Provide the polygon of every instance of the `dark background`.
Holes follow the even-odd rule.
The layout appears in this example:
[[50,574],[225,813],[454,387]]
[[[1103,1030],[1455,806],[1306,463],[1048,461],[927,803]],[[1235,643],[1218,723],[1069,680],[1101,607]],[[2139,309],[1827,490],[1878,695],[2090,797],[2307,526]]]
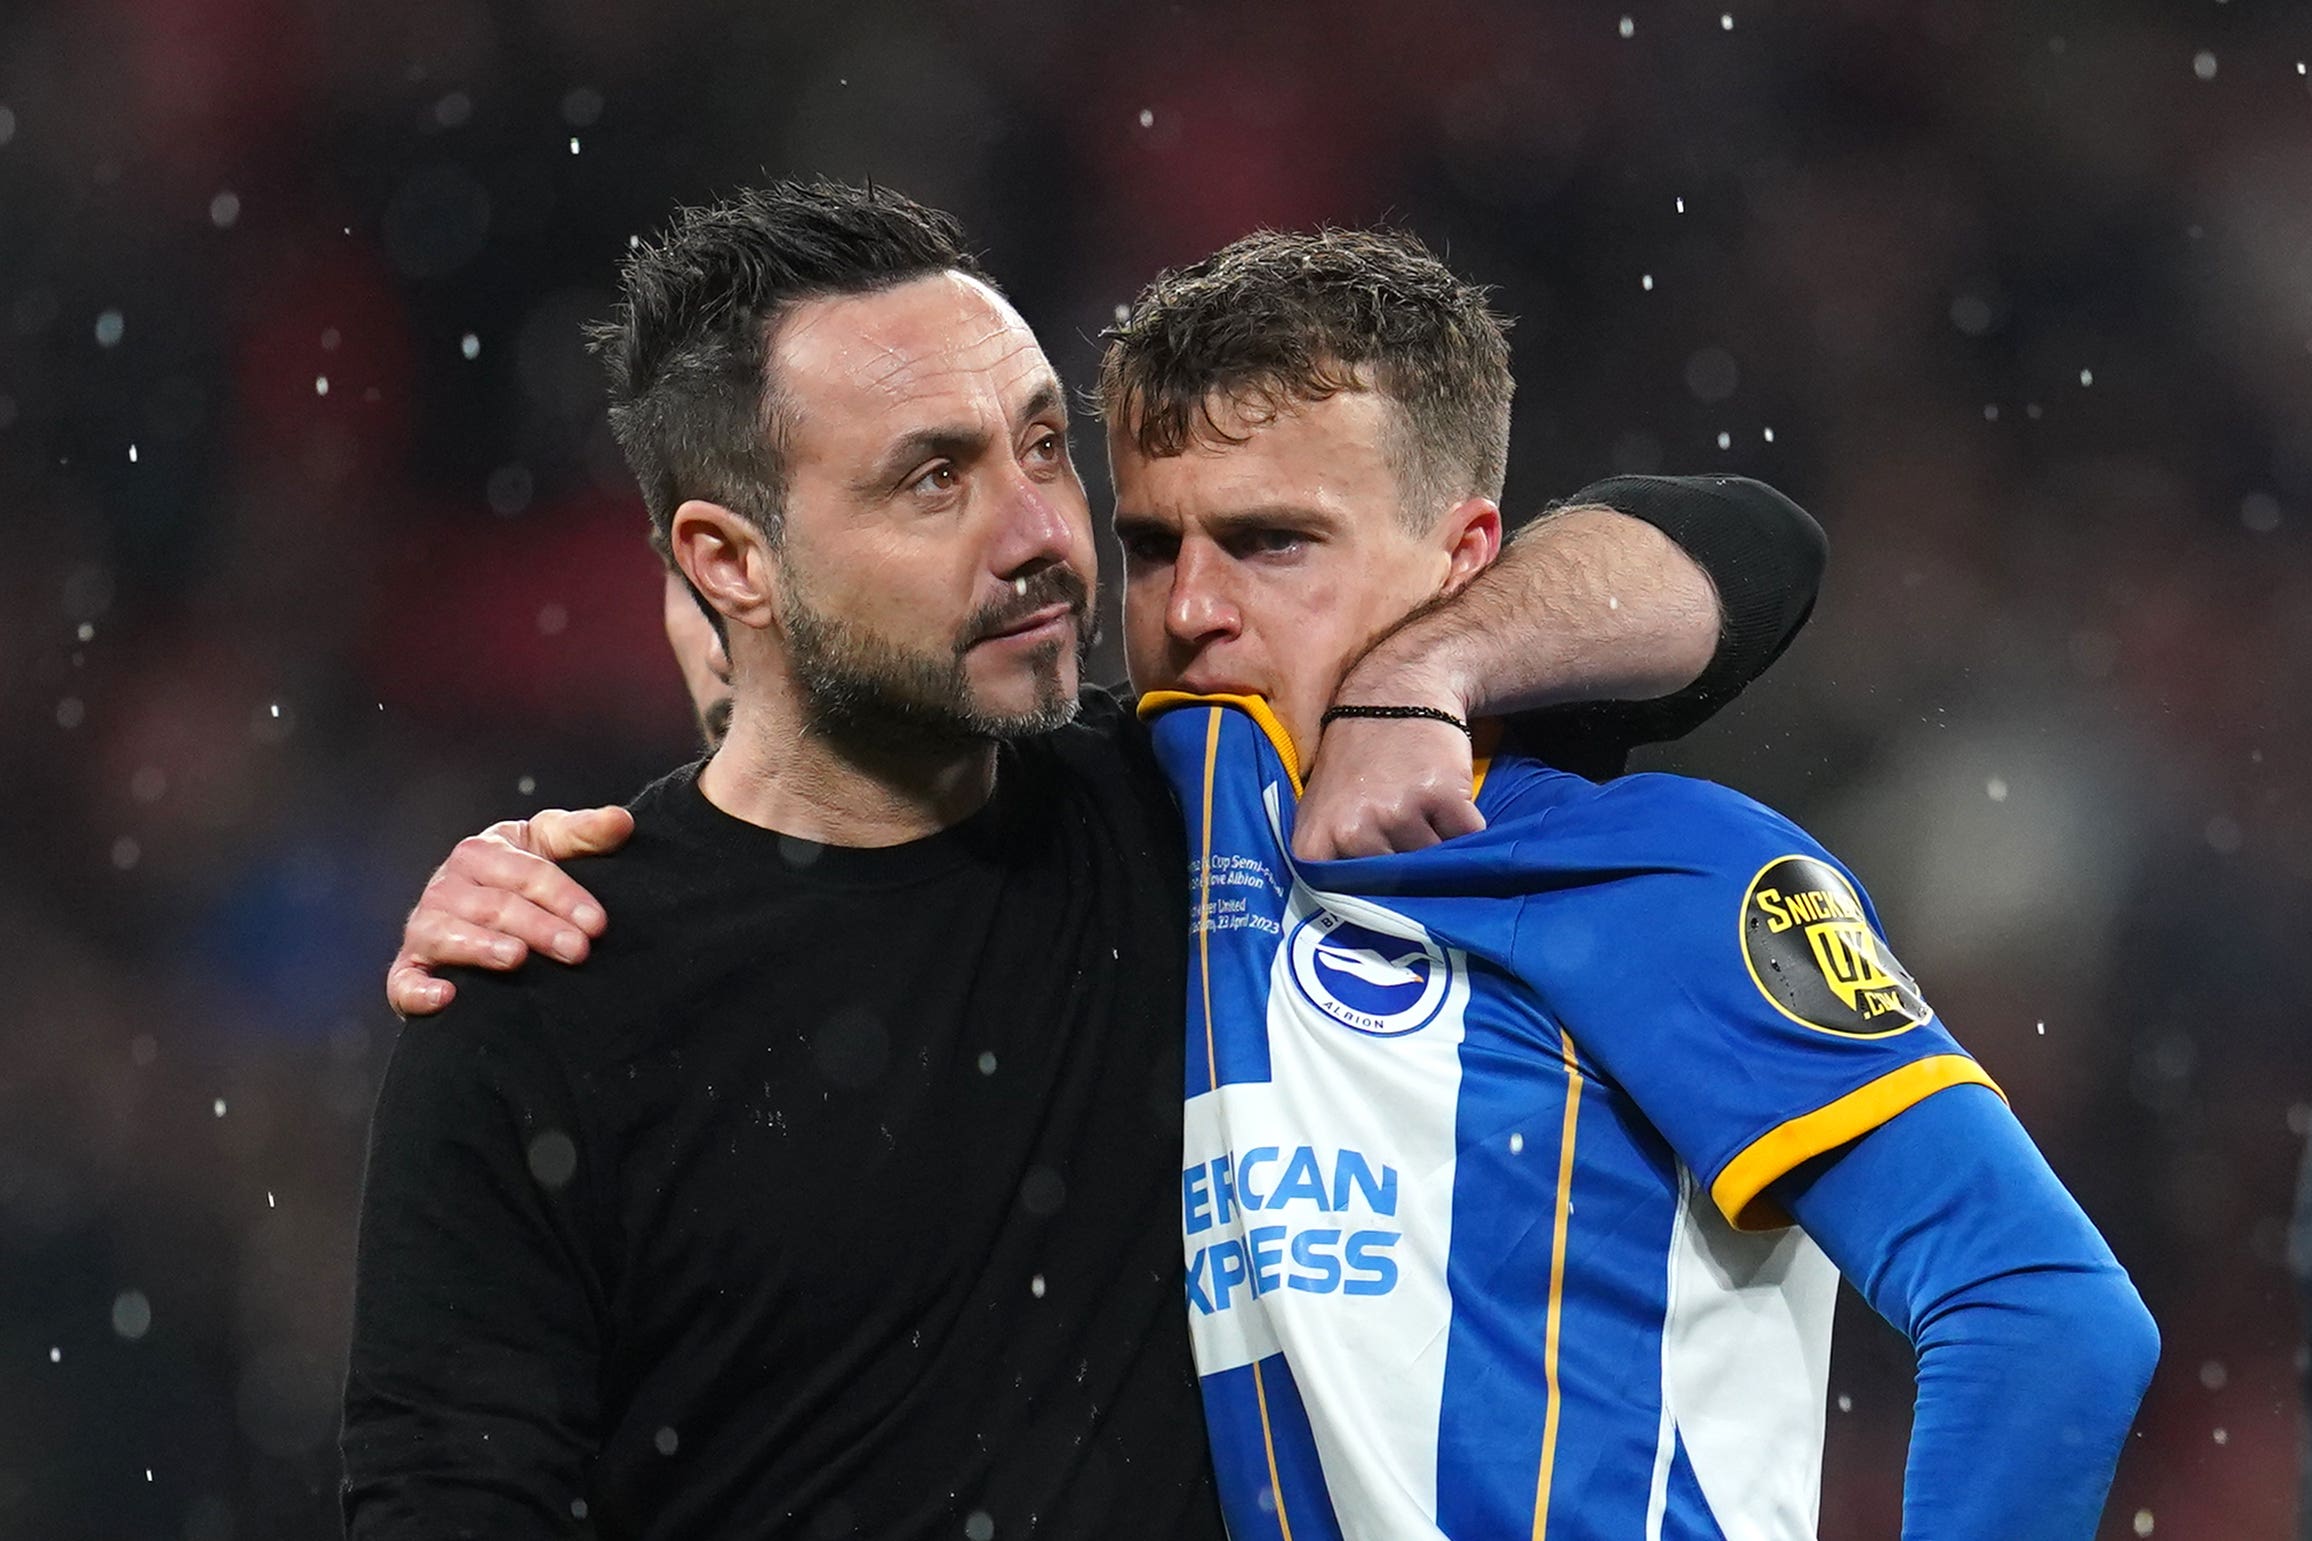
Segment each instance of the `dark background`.
[[[692,749],[637,501],[610,444],[577,326],[604,311],[620,253],[674,205],[768,174],[871,175],[960,212],[1069,379],[1088,384],[1099,330],[1151,272],[1258,226],[1397,219],[1420,231],[1518,317],[1513,512],[1613,470],[1735,469],[1775,480],[1829,527],[1835,556],[1813,627],[1744,703],[1663,762],[1732,782],[1804,820],[1860,869],[1930,997],[1987,1064],[2139,1281],[2165,1329],[2165,1355],[2103,1533],[2226,1540],[2282,1535],[2293,1508],[2295,1311],[2283,1262],[2291,1175],[2307,1122],[2312,598],[2312,7],[2261,0],[1870,0],[1806,4],[1554,6],[1511,0],[1254,4],[615,5],[599,1],[12,0],[0,13],[0,1537],[305,1538],[332,1534],[333,1440],[363,1126],[392,1030],[379,980],[401,912],[456,835],[537,806],[617,799]],[[1894,1535],[1910,1373],[1900,1340],[1854,1313],[1835,1365],[1824,1535]]]

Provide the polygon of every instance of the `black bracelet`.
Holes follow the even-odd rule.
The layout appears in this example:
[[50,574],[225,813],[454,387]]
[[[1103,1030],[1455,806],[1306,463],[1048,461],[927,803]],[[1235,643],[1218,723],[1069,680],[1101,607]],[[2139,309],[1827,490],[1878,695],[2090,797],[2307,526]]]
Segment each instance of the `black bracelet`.
[[1457,728],[1465,735],[1474,737],[1470,722],[1441,709],[1421,706],[1340,705],[1325,710],[1320,720],[1320,727],[1330,725],[1335,719],[1350,718],[1393,720],[1417,719],[1437,721]]

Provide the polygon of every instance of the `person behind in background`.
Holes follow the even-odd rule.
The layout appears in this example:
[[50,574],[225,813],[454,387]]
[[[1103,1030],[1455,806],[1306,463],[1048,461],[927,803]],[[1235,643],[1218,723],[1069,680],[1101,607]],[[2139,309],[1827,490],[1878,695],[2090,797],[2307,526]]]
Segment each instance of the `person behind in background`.
[[[613,421],[662,542],[721,633],[731,685],[728,729],[712,756],[641,793],[624,850],[556,875],[619,916],[582,969],[461,976],[448,1011],[405,1028],[380,1094],[365,1186],[344,1436],[347,1528],[356,1539],[443,1535],[1219,1537],[1181,1301],[1177,1007],[1184,987],[1179,823],[1142,733],[1116,699],[1077,681],[1095,574],[1088,505],[1068,454],[1066,395],[1027,326],[975,268],[951,219],[883,190],[784,185],[678,215],[671,234],[632,256],[609,334]],[[1498,588],[1551,598],[1473,636],[1408,627],[1373,664],[1448,673],[1499,705],[1674,688],[1703,672],[1682,710],[1702,715],[1779,650],[1811,600],[1811,574],[1754,603],[1773,539],[1808,550],[1804,515],[1759,488],[1747,536],[1727,540],[1725,646],[1708,579],[1654,528],[1603,511],[1560,517],[1504,560]],[[1465,767],[1400,806],[1431,840],[1469,810]],[[1694,499],[1671,487],[1648,516],[1670,524]]]
[[2156,1332],[2123,1269],[1897,960],[1854,876],[1792,823],[1725,787],[1663,774],[1592,783],[1503,744],[1473,769],[1482,828],[1420,851],[1333,862],[1295,860],[1296,800],[1311,747],[1343,774],[1340,721],[1452,747],[1473,731],[1451,696],[1334,690],[1373,636],[1466,590],[1495,559],[1509,391],[1483,296],[1413,243],[1377,234],[1257,235],[1153,284],[1114,333],[1100,382],[1116,491],[1130,669],[1187,822],[1193,899],[1181,1209],[1190,1320],[1225,1514],[1234,1541],[1307,1536],[1796,1541],[1815,1536],[1835,1279],[1843,1271],[1920,1355],[1902,1534],[1911,1541],[2088,1541],[2157,1353]]

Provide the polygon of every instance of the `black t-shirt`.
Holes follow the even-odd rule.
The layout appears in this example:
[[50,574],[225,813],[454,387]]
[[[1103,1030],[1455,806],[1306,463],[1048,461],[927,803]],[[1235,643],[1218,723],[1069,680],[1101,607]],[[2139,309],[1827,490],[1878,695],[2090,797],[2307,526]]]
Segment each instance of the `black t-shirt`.
[[353,1537],[470,1536],[1220,1537],[1187,1338],[1177,1231],[1185,890],[1171,799],[1119,702],[1093,695],[1082,724],[1002,751],[994,800],[956,828],[888,850],[822,847],[767,831],[715,809],[686,769],[643,792],[625,850],[570,866],[613,920],[582,970],[533,965],[507,977],[461,972],[451,1008],[403,1030],[377,1109],[366,1189],[346,1433],[348,1526]]
[[[1178,1208],[1185,892],[1178,820],[1137,725],[1119,700],[1089,692],[1078,725],[1003,750],[991,805],[950,831],[888,850],[822,848],[722,814],[683,770],[636,799],[636,833],[618,856],[571,864],[613,919],[583,969],[534,964],[508,977],[461,972],[453,1006],[404,1030],[379,1101],[366,1183],[345,1436],[347,1526],[353,1538],[534,1537],[1222,1538],[1186,1333]],[[1656,522],[1710,570],[1730,619],[1717,659],[1697,687],[1669,703],[1536,716],[1520,728],[1567,761],[1610,771],[1630,744],[1698,722],[1773,659],[1804,619],[1821,566],[1820,533],[1797,507],[1757,484],[1715,478],[1606,483],[1583,494]]]

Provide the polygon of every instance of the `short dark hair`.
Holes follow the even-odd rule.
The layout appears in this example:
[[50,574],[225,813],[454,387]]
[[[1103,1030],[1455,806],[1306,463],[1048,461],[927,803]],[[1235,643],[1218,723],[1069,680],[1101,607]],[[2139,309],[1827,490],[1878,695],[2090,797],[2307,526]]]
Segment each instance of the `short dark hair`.
[[673,510],[693,496],[725,504],[749,519],[776,543],[780,533],[787,474],[775,383],[768,372],[770,341],[780,321],[796,304],[817,298],[873,292],[953,270],[986,280],[956,218],[883,187],[817,180],[777,182],[706,206],[679,208],[661,238],[635,246],[622,266],[621,295],[611,320],[590,329],[589,341],[609,373],[609,423],[638,481],[653,524],[653,544],[665,557]]
[[1472,494],[1499,499],[1505,477],[1512,391],[1506,319],[1489,306],[1486,289],[1460,279],[1413,234],[1395,229],[1322,229],[1312,233],[1257,232],[1197,263],[1161,273],[1141,292],[1125,319],[1110,330],[1098,388],[1102,413],[1144,454],[1156,459],[1182,453],[1195,439],[1236,443],[1212,415],[1217,400],[1268,412],[1348,390],[1372,389],[1402,409],[1401,432],[1385,447],[1400,478],[1407,520],[1423,527],[1451,500]]

